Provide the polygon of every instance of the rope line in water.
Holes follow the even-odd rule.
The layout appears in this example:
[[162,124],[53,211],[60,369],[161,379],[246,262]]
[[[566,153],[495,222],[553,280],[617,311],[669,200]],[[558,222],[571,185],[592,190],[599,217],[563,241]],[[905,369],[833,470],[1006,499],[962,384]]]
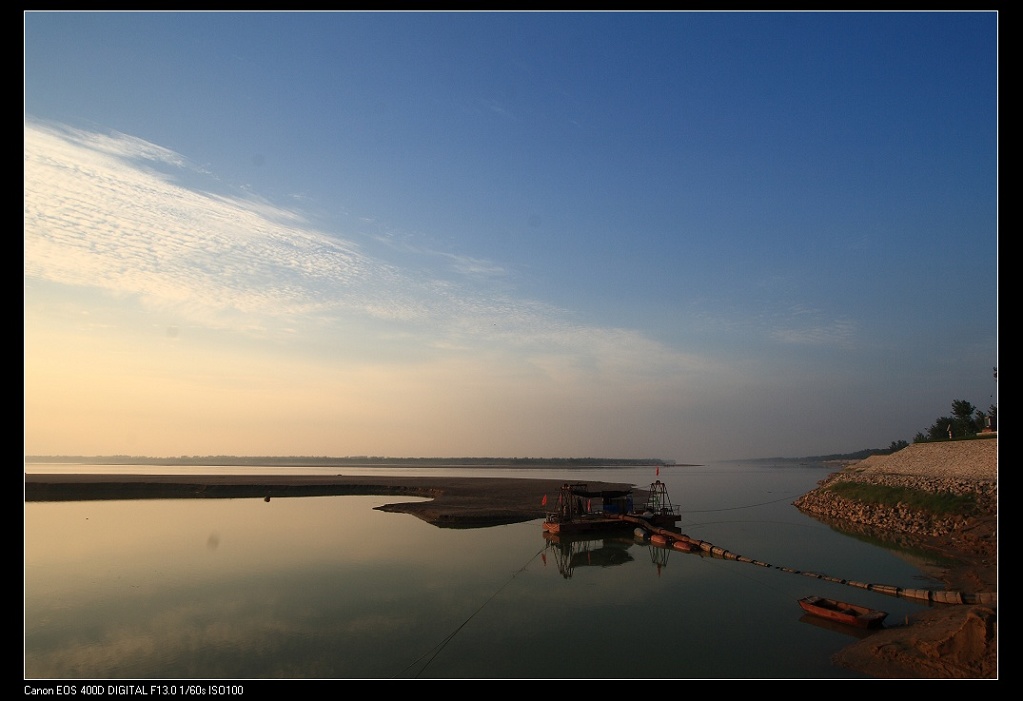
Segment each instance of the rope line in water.
[[[997,604],[997,593],[966,594],[954,591],[944,591],[909,589],[894,586],[843,579],[822,574],[773,565],[741,556],[707,542],[691,538],[682,534],[671,534],[677,535],[702,551],[722,559],[738,561],[855,587],[899,597],[919,599],[934,602],[956,604]],[[546,545],[525,562],[518,570],[459,625],[439,643],[408,665],[402,672],[406,672],[426,658],[425,664],[414,676],[419,677],[461,630],[494,599],[545,550]],[[665,530],[649,526],[646,530],[655,532]],[[719,510],[721,511],[752,507],[747,506]]]
[[446,646],[484,607],[494,599],[545,550],[545,546],[524,563],[511,577],[488,598],[459,625],[439,643],[408,665],[402,672],[406,672],[428,656],[429,656],[424,665],[414,676],[419,677]]
[[754,504],[739,506],[716,509],[688,510],[682,513],[710,513],[722,511],[731,511],[757,507],[785,501],[793,500],[802,495],[800,494],[793,495],[773,500]]

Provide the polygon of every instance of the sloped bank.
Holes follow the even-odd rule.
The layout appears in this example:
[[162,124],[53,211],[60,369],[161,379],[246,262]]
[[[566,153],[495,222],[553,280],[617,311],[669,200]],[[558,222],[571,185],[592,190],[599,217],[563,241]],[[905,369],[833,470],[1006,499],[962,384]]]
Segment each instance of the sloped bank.
[[[797,508],[839,530],[869,536],[898,548],[927,551],[946,559],[934,574],[951,590],[960,590],[962,605],[940,605],[912,616],[907,625],[884,630],[841,651],[834,658],[835,664],[881,678],[997,678],[997,438],[989,439],[912,445],[890,456],[875,456],[848,466],[822,480],[817,488],[793,502]],[[859,502],[841,496],[834,487],[845,481],[969,497],[974,505],[970,513],[940,516],[909,507],[905,502],[889,506]]]
[[[797,499],[793,504],[800,510],[842,530],[867,534],[901,547],[916,547],[962,558],[974,564],[987,560],[997,566],[997,438],[993,439],[928,444],[915,444],[889,456],[875,456],[850,465],[820,481],[817,488]],[[875,485],[893,489],[924,492],[968,499],[972,506],[967,513],[938,514],[914,508],[904,502],[888,505],[858,501],[844,496],[842,488],[847,483]]]
[[[841,472],[821,481],[819,488],[797,500],[795,504],[800,510],[815,515],[850,521],[890,531],[915,535],[939,537],[970,529],[971,519],[996,512],[997,488],[996,482],[942,478],[935,479],[909,476]],[[905,503],[898,503],[895,507],[852,501],[837,494],[833,487],[841,482],[855,482],[962,496],[971,496],[975,498],[977,514],[940,515],[913,509]],[[985,543],[976,543],[980,548]]]

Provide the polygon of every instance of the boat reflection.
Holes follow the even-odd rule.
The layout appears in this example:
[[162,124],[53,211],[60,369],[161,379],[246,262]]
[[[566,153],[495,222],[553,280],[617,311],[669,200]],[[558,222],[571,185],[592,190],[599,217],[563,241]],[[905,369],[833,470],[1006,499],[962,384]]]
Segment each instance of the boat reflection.
[[604,568],[622,565],[637,560],[630,551],[635,545],[648,551],[650,560],[659,575],[662,569],[667,565],[669,556],[674,551],[669,547],[662,547],[641,538],[610,534],[597,538],[590,536],[569,536],[545,532],[543,535],[546,542],[545,563],[547,559],[546,553],[551,553],[561,575],[566,579],[571,578],[577,567],[599,567]]
[[547,551],[551,552],[560,573],[566,579],[571,578],[576,567],[611,567],[634,561],[633,557],[628,551],[634,543],[631,539],[618,537],[588,538],[567,536],[544,532]]
[[808,614],[804,614],[799,619],[800,623],[804,623],[838,633],[854,637],[860,639],[865,639],[882,629],[880,628],[865,628],[847,625]]
[[[663,568],[667,566],[670,549],[659,543],[654,543],[650,540],[647,545],[652,563],[655,565],[657,574],[659,577]],[[636,535],[637,542],[646,542],[642,536]]]

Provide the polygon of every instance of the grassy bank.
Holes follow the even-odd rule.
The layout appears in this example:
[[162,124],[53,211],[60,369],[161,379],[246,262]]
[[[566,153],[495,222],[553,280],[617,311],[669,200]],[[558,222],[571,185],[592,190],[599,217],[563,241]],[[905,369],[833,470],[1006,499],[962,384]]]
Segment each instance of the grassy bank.
[[901,503],[913,509],[928,512],[939,516],[956,515],[971,515],[977,512],[977,500],[974,494],[955,494],[951,492],[933,492],[906,487],[890,486],[860,482],[843,481],[829,485],[828,490],[843,498],[864,503],[892,507]]

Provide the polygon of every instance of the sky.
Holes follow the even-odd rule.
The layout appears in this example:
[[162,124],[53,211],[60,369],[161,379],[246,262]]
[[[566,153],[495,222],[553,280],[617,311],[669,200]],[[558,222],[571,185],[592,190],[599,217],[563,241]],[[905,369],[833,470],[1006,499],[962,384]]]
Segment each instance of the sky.
[[513,457],[632,457],[694,462],[850,452],[913,439],[962,398],[985,410],[998,400],[998,13],[980,12],[393,12],[195,13],[29,12],[24,15],[24,446],[26,455]]

